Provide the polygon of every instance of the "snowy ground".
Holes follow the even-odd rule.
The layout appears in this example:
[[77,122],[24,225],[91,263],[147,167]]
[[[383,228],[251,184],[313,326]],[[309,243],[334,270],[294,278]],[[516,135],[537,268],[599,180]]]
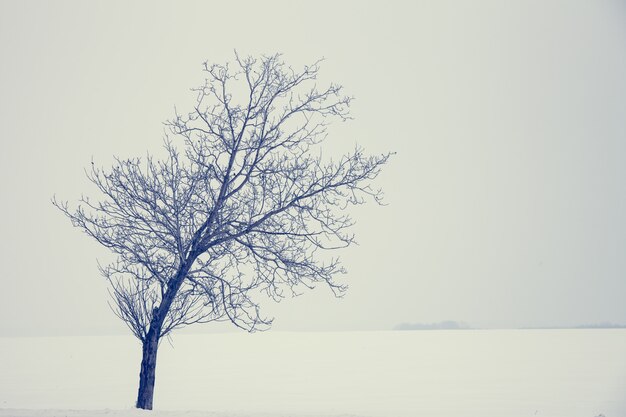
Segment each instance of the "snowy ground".
[[[0,417],[122,417],[201,417],[353,416],[390,417],[567,417],[626,417],[626,330],[497,330],[317,333],[290,333],[270,332],[259,334],[228,333],[204,335],[174,335],[173,347],[164,341],[159,353],[154,413],[132,409],[137,383],[141,347],[134,339],[127,337],[0,338]],[[207,410],[185,412],[168,410]]]

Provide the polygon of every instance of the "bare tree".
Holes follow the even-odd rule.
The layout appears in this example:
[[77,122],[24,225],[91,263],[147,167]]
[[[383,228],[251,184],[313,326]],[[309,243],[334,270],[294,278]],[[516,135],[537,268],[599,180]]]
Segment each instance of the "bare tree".
[[334,281],[334,277],[343,271],[338,259],[322,255],[321,251],[349,246],[354,240],[348,229],[353,223],[344,208],[362,203],[369,197],[380,202],[381,192],[369,187],[390,155],[366,156],[360,148],[335,160],[324,156],[319,145],[325,139],[328,122],[348,119],[350,98],[343,95],[341,86],[333,84],[324,89],[316,88],[319,61],[297,72],[284,64],[279,55],[242,58],[236,55],[233,64],[204,66],[206,82],[196,90],[197,100],[192,112],[177,116],[167,124],[173,136],[182,138],[179,145],[167,136],[165,140],[166,159],[117,159],[110,171],[93,166],[87,175],[103,196],[96,201],[83,196],[75,208],[54,199],[53,203],[78,227],[118,256],[116,261],[99,269],[110,283],[115,312],[143,344],[137,408],[152,409],[157,351],[161,339],[180,326],[213,321],[229,321],[248,332],[267,328],[272,322],[261,315],[257,299],[263,293],[276,300],[303,286],[312,288],[317,283],[324,283],[339,297],[346,287]]

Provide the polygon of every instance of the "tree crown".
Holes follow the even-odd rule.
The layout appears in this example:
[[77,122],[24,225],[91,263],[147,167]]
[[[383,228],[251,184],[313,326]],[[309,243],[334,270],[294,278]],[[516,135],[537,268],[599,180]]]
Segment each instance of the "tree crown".
[[[166,158],[158,160],[150,156],[146,158],[117,159],[113,167],[107,170],[92,166],[87,176],[103,196],[96,201],[84,196],[73,209],[65,202],[53,201],[76,226],[117,255],[116,261],[99,269],[110,282],[115,311],[139,339],[144,340],[155,323],[160,337],[183,325],[225,319],[249,331],[266,328],[272,321],[261,315],[255,296],[260,291],[277,300],[301,285],[312,287],[317,283],[325,283],[339,297],[347,288],[333,279],[344,270],[337,258],[324,259],[318,252],[347,246],[355,241],[349,230],[353,222],[344,209],[351,205],[363,203],[369,196],[379,203],[383,194],[369,185],[391,155],[367,156],[360,147],[336,160],[324,159],[319,148],[326,136],[330,121],[348,119],[351,98],[344,95],[342,87],[334,84],[319,90],[315,83],[320,63],[315,63],[298,72],[285,65],[279,55],[241,58],[237,54],[233,64],[204,66],[206,81],[193,91],[198,95],[192,112],[178,115],[166,123],[171,133],[165,140]],[[179,145],[170,136],[182,138]]]

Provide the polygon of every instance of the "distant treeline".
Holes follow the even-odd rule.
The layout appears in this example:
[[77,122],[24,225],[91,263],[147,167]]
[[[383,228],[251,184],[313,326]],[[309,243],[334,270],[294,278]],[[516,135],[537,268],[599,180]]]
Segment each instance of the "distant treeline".
[[[472,329],[467,323],[448,320],[449,321],[445,321],[434,323],[402,323],[395,326],[392,330],[457,330]],[[528,329],[532,330],[551,329],[626,329],[626,324],[618,324],[607,322],[603,322],[601,323],[587,324],[571,326],[559,326],[537,327],[522,327],[519,329]]]
[[626,324],[618,324],[607,322],[602,322],[600,323],[587,324],[568,326],[554,326],[532,327],[523,327],[520,329],[541,330],[564,329],[626,329]]
[[604,323],[589,324],[574,326],[574,328],[583,329],[617,329],[626,328],[626,325],[622,324],[618,324],[606,322],[602,322]]
[[453,321],[443,321],[436,323],[402,323],[394,327],[394,330],[455,330],[468,329],[470,328],[466,323]]

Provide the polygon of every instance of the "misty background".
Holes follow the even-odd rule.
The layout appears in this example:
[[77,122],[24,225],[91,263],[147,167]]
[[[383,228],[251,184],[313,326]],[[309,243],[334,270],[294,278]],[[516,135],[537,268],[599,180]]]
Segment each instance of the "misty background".
[[[110,166],[113,155],[128,157],[160,152],[165,120],[189,109],[195,95],[188,90],[203,83],[202,61],[222,63],[233,59],[233,48],[243,55],[282,52],[285,61],[297,68],[324,56],[320,83],[339,82],[356,98],[352,108],[353,121],[333,125],[324,148],[338,155],[360,143],[369,153],[398,152],[375,183],[385,190],[387,207],[370,204],[353,210],[358,245],[339,253],[349,273],[341,279],[351,287],[339,301],[323,286],[278,304],[262,302],[266,314],[276,317],[273,330],[388,330],[401,323],[433,323],[456,319],[477,328],[571,326],[601,322],[626,323],[626,255],[626,3],[621,1],[330,2],[300,3],[285,1],[253,2],[21,2],[4,0],[0,2],[0,231],[0,286],[0,335],[49,335],[126,333],[125,325],[109,311],[106,283],[98,274],[96,259],[108,260],[107,251],[81,233],[49,202],[53,195],[73,202],[82,194],[98,197],[82,172],[93,160],[97,165]],[[210,323],[190,330],[229,329],[233,326]]]

